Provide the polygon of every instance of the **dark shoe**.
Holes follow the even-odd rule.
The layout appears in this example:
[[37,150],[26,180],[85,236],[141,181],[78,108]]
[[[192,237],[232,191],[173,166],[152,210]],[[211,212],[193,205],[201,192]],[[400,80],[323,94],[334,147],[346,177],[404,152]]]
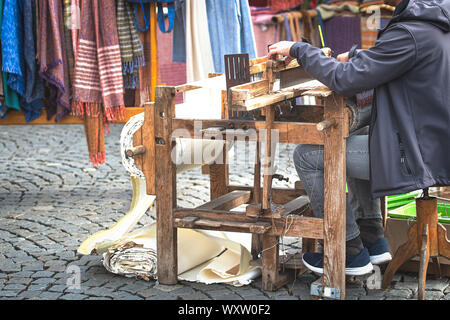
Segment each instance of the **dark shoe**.
[[[373,268],[368,251],[365,247],[358,255],[354,256],[346,255],[346,265],[345,274],[348,275],[358,276],[359,275],[364,275],[372,272]],[[302,255],[302,259],[305,266],[312,271],[316,273],[323,274],[323,253],[312,253],[308,252]]]
[[383,237],[376,242],[368,248],[371,263],[376,265],[388,262],[392,260],[392,256],[391,256],[389,248],[387,238]]

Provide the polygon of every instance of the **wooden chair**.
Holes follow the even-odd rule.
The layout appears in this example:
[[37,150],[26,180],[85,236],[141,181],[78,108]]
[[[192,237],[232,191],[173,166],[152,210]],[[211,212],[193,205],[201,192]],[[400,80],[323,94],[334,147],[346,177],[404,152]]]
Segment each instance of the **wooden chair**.
[[416,198],[416,210],[417,220],[410,228],[408,232],[408,241],[399,247],[392,260],[385,271],[382,283],[382,288],[385,289],[389,286],[397,270],[408,260],[416,255],[420,255],[419,275],[418,286],[418,299],[422,300],[425,299],[425,290],[427,270],[430,257],[432,258],[435,266],[436,275],[439,280],[441,273],[439,261],[439,256],[450,258],[450,241],[447,239],[446,230],[438,221],[437,198],[429,196],[428,188],[425,188],[422,198]]

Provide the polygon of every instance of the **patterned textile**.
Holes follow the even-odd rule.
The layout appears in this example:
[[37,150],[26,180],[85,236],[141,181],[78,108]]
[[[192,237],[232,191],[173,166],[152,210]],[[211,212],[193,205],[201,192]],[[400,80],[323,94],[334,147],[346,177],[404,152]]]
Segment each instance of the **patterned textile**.
[[124,87],[127,89],[134,89],[139,88],[139,68],[145,65],[143,49],[134,20],[134,8],[129,3],[122,0],[117,0],[117,24],[120,47],[122,62],[122,66],[124,78]]
[[[3,71],[3,66],[2,69],[2,85],[4,97],[4,101],[0,108],[0,115],[3,120],[6,114],[9,109],[20,110],[19,98],[17,93],[9,88],[8,83],[8,73]],[[0,28],[2,31],[4,4],[4,0],[0,0]],[[3,48],[2,50],[2,65],[3,63]],[[1,30],[0,33],[1,35]]]
[[22,25],[23,17],[20,9],[18,0],[5,0],[1,35],[2,47],[3,63],[2,68],[4,72],[8,73],[8,79],[7,83],[9,87],[23,97],[25,90],[25,85],[23,67],[24,62],[23,59],[23,23]]
[[40,75],[44,79],[47,90],[45,95],[44,104],[47,110],[47,115],[48,121],[56,114],[55,121],[58,121],[71,112],[70,99],[69,72],[66,54],[66,49],[64,33],[63,8],[61,1],[45,0],[39,0],[39,53]]
[[85,120],[85,131],[88,143],[88,148],[90,160],[94,166],[105,163],[105,156],[103,130],[103,124],[118,119],[125,119],[125,109],[123,96],[124,92],[121,55],[117,30],[115,4],[114,0],[82,0],[81,5],[81,23],[82,27],[80,31],[75,62],[75,72],[73,88],[73,107],[75,114],[79,116]]

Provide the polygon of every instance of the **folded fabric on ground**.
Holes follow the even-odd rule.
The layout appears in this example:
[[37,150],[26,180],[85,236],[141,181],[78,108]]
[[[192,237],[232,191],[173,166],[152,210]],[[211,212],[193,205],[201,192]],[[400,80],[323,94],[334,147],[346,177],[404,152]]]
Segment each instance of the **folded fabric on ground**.
[[[251,235],[208,231],[197,231],[189,229],[178,228],[178,279],[206,283],[225,283],[237,286],[248,284],[255,278],[260,275],[260,267],[250,267],[251,254],[248,248],[251,242]],[[104,254],[103,264],[107,270],[113,273],[129,277],[139,277],[145,279],[157,279],[156,223],[141,228],[124,236]]]

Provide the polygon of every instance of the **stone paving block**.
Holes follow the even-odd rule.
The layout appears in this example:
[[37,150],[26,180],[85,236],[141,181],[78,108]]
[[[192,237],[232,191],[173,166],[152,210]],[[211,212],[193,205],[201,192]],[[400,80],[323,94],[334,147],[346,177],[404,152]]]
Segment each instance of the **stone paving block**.
[[48,285],[53,283],[57,280],[53,278],[39,278],[32,282],[32,285]]
[[138,281],[140,282],[130,283],[125,285],[119,290],[124,291],[126,291],[134,294],[142,291],[147,289],[152,286],[152,285],[144,281]]
[[22,291],[17,297],[17,299],[21,299],[19,300],[25,299],[40,298],[40,296],[44,293],[40,291]]
[[149,288],[138,292],[137,295],[138,295],[146,299],[149,298],[159,295],[160,295],[163,293],[159,290],[154,288]]
[[67,294],[65,294],[59,297],[59,299],[64,300],[83,300],[87,298],[88,298],[88,296],[83,294],[79,294],[69,293]]
[[413,294],[411,290],[407,289],[390,289],[392,290],[388,290],[385,294],[386,300],[390,300],[394,298],[408,299],[409,298],[413,296]]
[[5,272],[12,272],[21,271],[21,265],[12,261],[8,259],[1,259],[0,262],[0,271]]
[[217,296],[212,299],[216,300],[244,300],[239,295],[235,294],[226,294],[228,295]]
[[270,300],[270,298],[268,298],[268,297],[261,294],[259,295],[255,295],[243,296],[243,299],[247,301],[253,301],[266,300]]
[[35,273],[32,275],[30,276],[33,278],[41,278],[43,277],[48,278],[52,277],[55,273],[47,270],[43,271],[39,271]]
[[57,284],[55,285],[50,286],[48,290],[54,292],[58,292],[62,293],[63,292],[67,289],[67,285]]
[[7,297],[17,297],[20,292],[21,291],[13,290],[1,290],[0,293],[0,298]]
[[39,262],[33,262],[31,263],[26,263],[22,264],[22,270],[25,271],[43,271],[44,269],[43,263]]
[[[440,300],[444,298],[444,296],[445,296],[443,292],[437,291],[425,290],[425,300]],[[418,300],[418,293],[415,293],[411,298],[411,299],[416,300]]]
[[426,284],[426,290],[440,291],[444,291],[449,285],[448,280],[447,278],[444,278],[440,280],[431,279],[427,279]]
[[398,281],[400,282],[396,282],[392,287],[395,289],[405,289],[415,291],[418,289],[418,282],[416,281]]
[[28,285],[34,280],[30,278],[15,277],[11,277],[8,281],[7,283],[10,284],[15,284]]
[[46,300],[56,300],[63,295],[61,294],[63,293],[53,292],[44,292],[39,295],[39,299]]
[[21,291],[27,288],[27,286],[22,284],[10,284],[8,283],[3,289],[3,290],[16,291]]
[[165,293],[167,294],[161,294],[147,298],[146,300],[178,300],[177,296],[175,295],[169,294]]

